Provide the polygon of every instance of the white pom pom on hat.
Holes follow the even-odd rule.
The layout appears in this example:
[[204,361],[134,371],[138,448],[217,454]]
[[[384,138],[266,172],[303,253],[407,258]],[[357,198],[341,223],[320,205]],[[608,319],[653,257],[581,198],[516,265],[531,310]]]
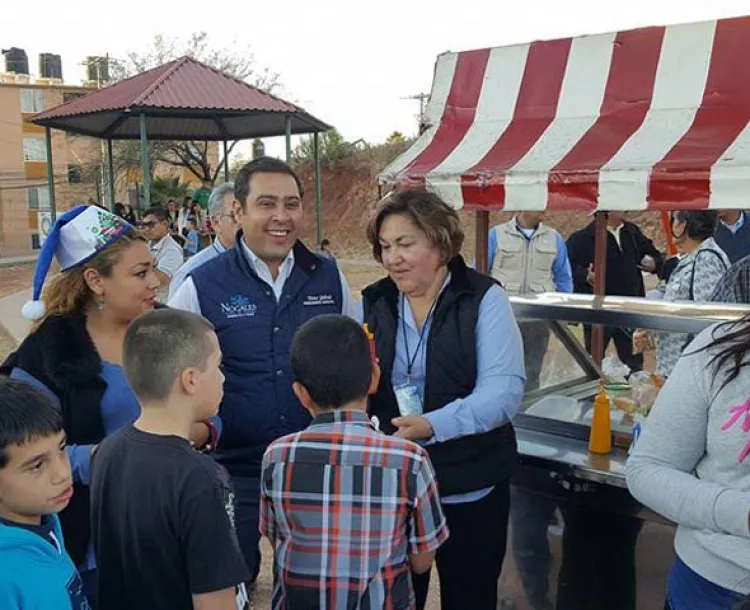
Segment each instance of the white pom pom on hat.
[[46,307],[43,301],[35,300],[29,300],[22,306],[22,315],[24,319],[31,321],[37,321],[43,318],[46,312]]

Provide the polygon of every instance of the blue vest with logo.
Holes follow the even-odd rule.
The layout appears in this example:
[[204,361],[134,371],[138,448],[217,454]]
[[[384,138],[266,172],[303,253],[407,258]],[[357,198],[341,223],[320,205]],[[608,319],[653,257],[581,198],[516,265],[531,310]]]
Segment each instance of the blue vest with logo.
[[237,245],[191,272],[198,296],[202,315],[214,325],[223,354],[224,394],[219,413],[222,420],[223,429],[216,457],[234,476],[258,476],[264,451],[269,443],[283,435],[305,429],[311,418],[293,394],[290,355],[292,339],[299,326],[318,315],[341,313],[343,300],[340,276],[335,262],[315,255],[297,241],[294,247],[294,266],[278,302],[272,288],[257,276],[238,240]]

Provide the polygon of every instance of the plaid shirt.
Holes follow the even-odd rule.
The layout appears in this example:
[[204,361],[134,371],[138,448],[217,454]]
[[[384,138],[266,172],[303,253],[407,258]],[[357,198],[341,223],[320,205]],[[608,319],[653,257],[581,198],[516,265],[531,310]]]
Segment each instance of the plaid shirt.
[[273,609],[316,608],[323,610],[410,610],[415,608],[409,561],[409,555],[434,551],[447,539],[448,531],[440,504],[434,472],[425,451],[416,444],[376,432],[362,411],[335,410],[318,415],[307,430],[278,439],[270,445],[262,461],[260,531],[275,544],[275,555]]

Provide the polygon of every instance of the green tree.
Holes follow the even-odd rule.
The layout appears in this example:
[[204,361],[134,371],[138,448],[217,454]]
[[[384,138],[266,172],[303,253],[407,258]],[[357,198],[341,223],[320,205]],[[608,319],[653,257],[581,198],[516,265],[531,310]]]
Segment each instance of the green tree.
[[152,201],[164,204],[170,199],[180,202],[191,193],[189,185],[179,181],[179,178],[161,178],[157,177],[152,181],[150,189]]
[[[357,146],[353,143],[347,142],[336,129],[332,129],[319,136],[321,165],[332,168],[338,165],[344,160],[353,156],[357,150]],[[314,140],[312,135],[306,138],[302,138],[293,152],[293,163],[300,164],[312,163],[314,159]]]
[[404,135],[399,131],[395,131],[386,139],[386,144],[391,145],[404,143],[405,139]]

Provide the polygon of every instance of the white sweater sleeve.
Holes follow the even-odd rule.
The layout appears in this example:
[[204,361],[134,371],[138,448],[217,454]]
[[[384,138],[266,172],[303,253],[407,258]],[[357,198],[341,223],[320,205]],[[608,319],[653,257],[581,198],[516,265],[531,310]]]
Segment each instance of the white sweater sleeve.
[[690,528],[750,538],[750,493],[698,478],[695,473],[696,464],[705,456],[709,408],[716,389],[709,387],[713,367],[708,366],[709,355],[704,351],[694,353],[704,342],[698,339],[686,349],[687,356],[683,356],[678,362],[656,401],[627,465],[627,481],[630,492],[640,502],[669,519]]

